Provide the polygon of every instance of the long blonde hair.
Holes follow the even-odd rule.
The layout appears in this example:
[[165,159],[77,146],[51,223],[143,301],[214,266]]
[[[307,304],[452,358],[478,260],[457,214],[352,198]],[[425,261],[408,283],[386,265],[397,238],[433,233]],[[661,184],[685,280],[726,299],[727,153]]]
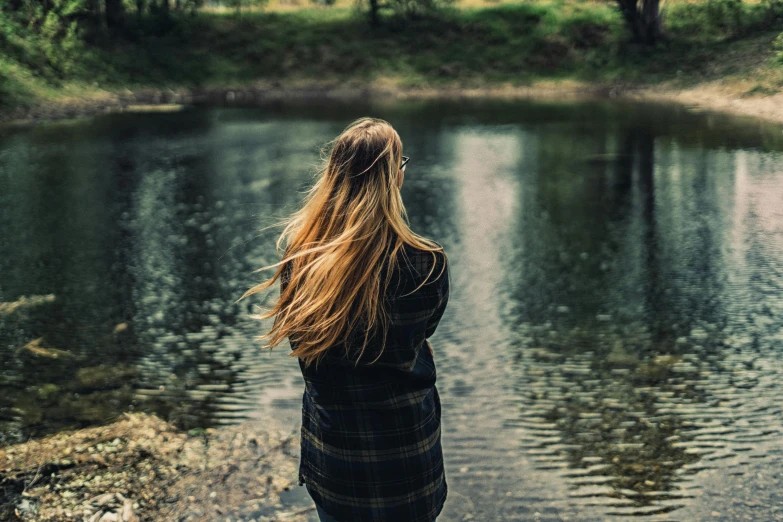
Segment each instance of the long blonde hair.
[[436,252],[443,252],[438,244],[411,231],[408,217],[396,182],[402,155],[402,141],[391,125],[382,119],[365,117],[355,120],[336,138],[326,144],[331,146],[313,185],[307,193],[302,208],[280,223],[285,226],[276,244],[278,252],[287,238],[287,246],[280,262],[254,271],[279,267],[271,278],[250,288],[237,302],[269,287],[290,268],[290,278],[274,306],[263,314],[249,317],[260,320],[275,316],[270,333],[254,338],[260,340],[271,338],[263,348],[271,348],[287,337],[299,345],[288,355],[300,358],[308,367],[315,359],[316,367],[329,348],[342,342],[348,355],[349,334],[358,326],[364,329],[364,339],[359,357],[363,354],[371,334],[380,323],[385,342],[389,316],[384,303],[391,276],[398,265],[397,254],[405,244],[432,253],[433,263],[429,275],[411,294],[427,282],[436,265]]

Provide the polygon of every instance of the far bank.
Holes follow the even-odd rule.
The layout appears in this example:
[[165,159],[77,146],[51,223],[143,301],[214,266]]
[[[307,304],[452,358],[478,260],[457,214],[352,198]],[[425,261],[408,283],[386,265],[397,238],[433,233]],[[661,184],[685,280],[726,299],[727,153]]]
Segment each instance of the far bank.
[[524,86],[507,84],[481,87],[442,86],[436,87],[399,87],[388,81],[365,85],[357,84],[337,85],[317,81],[307,82],[299,81],[287,87],[277,82],[257,82],[253,84],[208,88],[181,88],[126,90],[115,92],[99,90],[74,96],[65,95],[37,102],[31,106],[0,112],[0,125],[33,125],[44,122],[114,112],[137,111],[175,111],[185,105],[199,104],[220,105],[240,104],[246,106],[286,100],[296,101],[365,100],[447,99],[451,100],[484,98],[515,100],[580,101],[615,99],[679,104],[697,110],[713,111],[756,118],[776,123],[783,123],[783,93],[746,95],[742,91],[742,85],[707,83],[682,88],[672,85],[645,85],[595,84],[573,81],[548,82],[544,81]]
[[417,18],[385,16],[376,28],[347,7],[301,7],[285,12],[252,11],[235,16],[203,10],[191,15],[179,12],[165,23],[153,16],[128,16],[122,32],[93,34],[90,38],[46,41],[26,34],[18,21],[13,34],[0,38],[0,103],[0,122],[19,120],[38,121],[127,109],[140,105],[207,103],[252,103],[278,99],[455,98],[472,97],[558,99],[625,98],[675,102],[783,122],[783,9],[775,2],[747,4],[730,0],[684,2],[677,0],[665,8],[664,38],[655,46],[635,45],[614,3],[588,3],[571,0],[535,0],[531,2],[464,6]]

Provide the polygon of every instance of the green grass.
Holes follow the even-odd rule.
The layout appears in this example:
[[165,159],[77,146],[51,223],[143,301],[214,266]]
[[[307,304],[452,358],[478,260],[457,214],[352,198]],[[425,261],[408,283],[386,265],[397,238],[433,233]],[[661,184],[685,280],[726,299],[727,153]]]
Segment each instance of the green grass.
[[450,12],[437,19],[401,20],[387,17],[381,27],[372,30],[364,20],[353,17],[350,10],[329,12],[310,10],[281,14],[275,13],[246,15],[241,23],[225,16],[201,15],[187,23],[176,37],[145,40],[144,44],[123,44],[108,50],[101,60],[112,65],[101,81],[125,83],[141,76],[156,83],[165,80],[185,84],[218,83],[266,79],[315,78],[337,80],[348,78],[363,80],[392,75],[407,84],[441,84],[459,80],[465,82],[524,81],[537,76],[576,72],[583,69],[583,59],[589,52],[609,57],[615,53],[623,31],[615,12],[607,7],[593,7],[591,12],[560,13],[555,5],[520,4]]
[[0,56],[0,110],[12,107],[27,107],[35,104],[36,100],[47,97],[56,97],[56,90],[52,88],[48,82],[36,76],[26,67],[4,56]]
[[0,104],[11,106],[39,97],[56,96],[63,87],[86,90],[96,86],[107,90],[149,87],[210,87],[242,85],[261,80],[286,82],[315,80],[340,82],[391,79],[397,86],[447,86],[480,87],[506,83],[523,85],[542,80],[570,80],[613,83],[671,83],[684,86],[720,78],[743,80],[753,77],[755,94],[776,92],[783,87],[783,73],[772,42],[783,27],[762,5],[737,4],[735,0],[712,0],[698,4],[673,4],[665,13],[667,39],[652,50],[628,43],[628,35],[614,4],[580,3],[563,0],[542,1],[448,10],[435,17],[407,20],[385,16],[379,28],[372,28],[350,8],[309,9],[287,12],[251,12],[239,18],[226,14],[201,12],[193,16],[182,16],[165,32],[149,17],[137,25],[135,17],[129,16],[130,27],[125,37],[100,40],[88,45],[68,63],[67,72],[42,74],[40,63],[26,64],[0,57]]

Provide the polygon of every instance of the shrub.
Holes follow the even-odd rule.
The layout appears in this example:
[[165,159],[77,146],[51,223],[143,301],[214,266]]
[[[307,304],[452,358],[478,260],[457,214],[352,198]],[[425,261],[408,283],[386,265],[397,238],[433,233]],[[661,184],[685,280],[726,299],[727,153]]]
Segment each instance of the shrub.
[[561,31],[564,37],[575,47],[579,49],[588,49],[598,47],[604,44],[607,39],[610,35],[611,29],[607,24],[584,18],[577,18],[564,23]]
[[709,0],[701,3],[694,3],[674,4],[668,8],[667,27],[673,35],[689,40],[722,39],[746,35],[755,30],[767,30],[771,27],[780,24],[783,19],[783,0],[762,0],[758,3],[750,3],[746,4],[741,0]]
[[443,8],[454,4],[454,0],[387,0],[388,6],[398,15],[407,18],[413,18],[432,15],[438,12]]
[[711,27],[716,28],[724,32],[731,33],[735,32],[742,27],[745,17],[742,0],[708,0],[704,5],[707,22]]
[[783,20],[783,0],[761,0],[760,6],[764,12],[765,18],[768,23],[773,24],[782,20]]
[[753,24],[748,8],[741,0],[707,0],[707,2],[674,4],[668,8],[667,18],[667,27],[673,35],[695,40],[712,39],[721,39],[740,35]]
[[0,44],[5,52],[19,61],[40,72],[53,71],[59,76],[63,76],[71,71],[84,50],[83,40],[85,29],[83,22],[89,18],[88,0],[52,0],[45,3],[34,0],[23,0],[17,10],[5,12],[0,8]]
[[783,32],[773,41],[773,48],[775,52],[775,57],[778,62],[783,66]]
[[235,9],[237,14],[240,13],[242,8],[244,7],[255,8],[253,7],[261,8],[265,7],[269,0],[226,0],[225,3],[227,6]]

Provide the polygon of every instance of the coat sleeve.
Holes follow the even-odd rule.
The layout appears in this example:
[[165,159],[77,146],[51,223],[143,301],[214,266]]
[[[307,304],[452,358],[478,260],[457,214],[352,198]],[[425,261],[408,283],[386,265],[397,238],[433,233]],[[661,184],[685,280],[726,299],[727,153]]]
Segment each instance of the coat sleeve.
[[434,272],[436,276],[440,274],[438,280],[432,284],[436,285],[436,304],[431,315],[428,320],[425,332],[425,338],[429,338],[434,334],[441,319],[446,309],[448,302],[450,290],[450,279],[448,260],[444,253],[442,258],[435,268]]

